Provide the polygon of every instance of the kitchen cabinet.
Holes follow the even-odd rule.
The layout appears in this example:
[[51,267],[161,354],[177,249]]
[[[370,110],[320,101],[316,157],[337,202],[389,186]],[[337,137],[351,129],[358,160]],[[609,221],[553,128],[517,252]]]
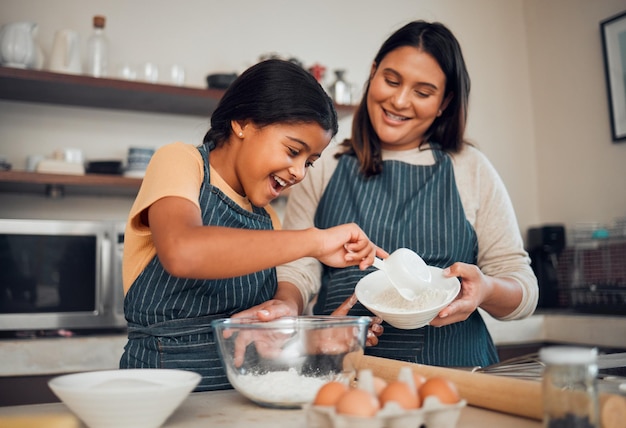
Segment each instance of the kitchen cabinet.
[[[165,85],[133,81],[56,73],[45,71],[0,67],[0,99],[12,101],[32,102],[58,105],[145,112],[151,113],[209,117],[217,105],[224,92],[223,90]],[[65,175],[24,173],[13,171],[0,171],[0,191],[14,190],[30,192],[39,192],[45,190],[54,195],[56,190],[68,188],[80,193],[91,194],[135,194],[139,187],[141,179],[98,175],[71,176]],[[353,113],[355,107],[351,105],[336,105],[340,119]]]

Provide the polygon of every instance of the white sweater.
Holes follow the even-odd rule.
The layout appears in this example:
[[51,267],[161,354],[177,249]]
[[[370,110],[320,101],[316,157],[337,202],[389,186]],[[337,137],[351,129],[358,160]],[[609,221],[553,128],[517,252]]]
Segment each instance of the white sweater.
[[[461,152],[452,155],[456,183],[467,219],[476,231],[478,242],[478,254],[477,265],[485,275],[512,278],[522,286],[523,296],[521,303],[512,313],[499,319],[506,320],[526,318],[534,312],[538,299],[537,280],[530,266],[530,260],[524,248],[515,213],[506,188],[493,166],[481,152],[472,146],[466,146]],[[313,227],[315,212],[319,201],[339,161],[334,156],[340,146],[333,146],[328,148],[309,170],[304,180],[291,191],[285,213],[283,229],[301,229]],[[298,287],[306,305],[317,293],[321,284],[322,265],[315,258],[304,258],[277,268],[278,282],[290,282]],[[404,151],[383,151],[383,160],[396,160],[418,165],[430,165],[435,162],[431,150],[412,149]]]

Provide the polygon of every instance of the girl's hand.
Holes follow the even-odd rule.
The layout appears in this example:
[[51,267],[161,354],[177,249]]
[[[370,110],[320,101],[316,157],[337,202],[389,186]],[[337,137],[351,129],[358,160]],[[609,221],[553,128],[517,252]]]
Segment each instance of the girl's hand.
[[[376,346],[378,343],[378,337],[383,334],[384,329],[381,324],[382,324],[382,318],[375,316],[373,316],[368,329],[366,340],[366,346]],[[332,316],[343,316],[347,315],[350,309],[356,304],[357,300],[356,294],[353,293],[350,297],[343,302],[336,310],[331,313]]]
[[272,299],[232,315],[232,318],[253,317],[257,318],[262,321],[270,321],[285,316],[298,316],[298,308],[282,300],[276,299]]
[[477,266],[458,262],[443,270],[444,277],[458,277],[461,281],[461,289],[457,297],[448,306],[441,310],[436,318],[431,321],[430,325],[438,327],[466,320],[481,304],[485,298],[488,286],[486,277]]
[[328,229],[317,229],[316,234],[320,237],[319,252],[315,257],[323,263],[330,266],[340,268],[349,266],[358,265],[362,271],[372,265],[376,254],[384,256],[384,251],[380,249],[370,241],[366,234],[354,223],[336,226]]
[[[280,352],[281,344],[287,341],[291,336],[268,332],[260,331],[239,332],[235,342],[234,356],[235,366],[238,367],[243,363],[247,346],[253,342],[259,354],[267,358],[277,357]],[[263,322],[270,321],[285,316],[298,316],[297,306],[295,309],[284,301],[276,299],[275,298],[235,314],[230,318],[256,318]],[[223,334],[227,338],[233,333],[227,329]]]

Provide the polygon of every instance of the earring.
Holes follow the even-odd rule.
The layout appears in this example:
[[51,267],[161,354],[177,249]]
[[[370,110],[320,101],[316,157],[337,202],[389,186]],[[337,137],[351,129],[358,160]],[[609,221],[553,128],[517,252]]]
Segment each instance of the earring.
[[243,134],[244,136],[243,132],[239,132],[238,135],[240,138],[243,138]]
[[442,115],[442,111],[443,110],[439,109],[437,115],[438,117]]

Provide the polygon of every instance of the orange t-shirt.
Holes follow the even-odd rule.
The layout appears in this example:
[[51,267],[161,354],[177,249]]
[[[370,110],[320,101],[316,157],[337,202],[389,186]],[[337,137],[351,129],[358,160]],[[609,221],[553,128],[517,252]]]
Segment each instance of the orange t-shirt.
[[[126,293],[134,281],[156,254],[149,227],[141,222],[141,213],[158,200],[164,197],[174,196],[186,199],[195,204],[200,209],[198,197],[204,177],[204,161],[196,146],[179,142],[160,147],[154,154],[148,166],[139,192],[131,208],[125,230],[122,275],[123,279],[124,293]],[[218,188],[242,208],[252,212],[252,207],[248,199],[235,192],[211,166],[210,169],[210,184]],[[269,205],[264,208],[270,215],[275,229],[280,229],[280,221],[275,211]]]

